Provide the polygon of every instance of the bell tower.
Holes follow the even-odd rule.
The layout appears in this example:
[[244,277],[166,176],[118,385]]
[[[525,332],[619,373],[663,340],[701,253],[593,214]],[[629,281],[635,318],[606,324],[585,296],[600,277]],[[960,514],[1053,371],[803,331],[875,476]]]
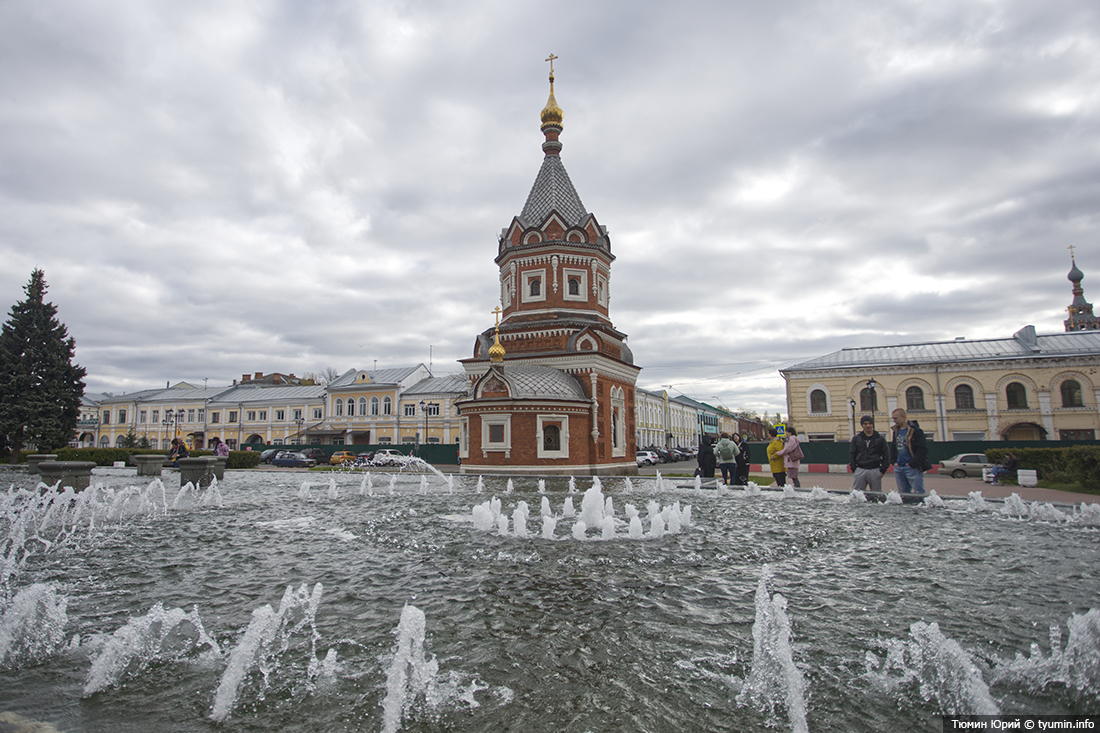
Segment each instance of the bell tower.
[[1085,300],[1081,283],[1084,276],[1075,264],[1074,247],[1070,245],[1072,267],[1067,276],[1073,285],[1072,289],[1073,299],[1071,305],[1067,308],[1069,316],[1064,322],[1065,332],[1100,329],[1100,319],[1093,312],[1093,305]]

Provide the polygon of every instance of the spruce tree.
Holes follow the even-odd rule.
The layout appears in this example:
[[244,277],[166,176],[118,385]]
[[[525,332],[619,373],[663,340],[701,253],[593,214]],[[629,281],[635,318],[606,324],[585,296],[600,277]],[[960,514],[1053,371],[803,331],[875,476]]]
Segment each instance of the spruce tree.
[[0,331],[0,436],[4,437],[12,451],[12,462],[18,462],[24,445],[33,443],[40,452],[66,446],[73,437],[79,417],[86,370],[72,363],[75,345],[65,326],[56,319],[57,307],[44,301],[47,287],[42,269],[35,269],[25,289],[26,299],[12,307],[9,318]]

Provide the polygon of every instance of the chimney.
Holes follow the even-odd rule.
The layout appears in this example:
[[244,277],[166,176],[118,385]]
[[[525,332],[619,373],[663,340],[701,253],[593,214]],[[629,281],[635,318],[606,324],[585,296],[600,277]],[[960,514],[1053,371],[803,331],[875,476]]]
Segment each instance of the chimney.
[[255,375],[255,380],[259,380],[263,378],[263,372],[256,372]]
[[244,382],[250,381],[251,379],[250,375],[246,374],[243,374],[242,377],[241,381]]

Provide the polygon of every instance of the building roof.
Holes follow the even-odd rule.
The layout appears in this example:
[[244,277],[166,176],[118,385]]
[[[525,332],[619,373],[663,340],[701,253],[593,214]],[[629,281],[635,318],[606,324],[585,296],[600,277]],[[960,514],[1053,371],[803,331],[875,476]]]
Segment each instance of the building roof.
[[[371,370],[366,370],[371,384],[399,384],[423,365],[419,364],[413,366]],[[357,375],[364,370],[351,369],[327,385],[329,388],[355,386]]]
[[217,397],[211,399],[211,404],[225,404],[230,405],[242,403],[269,402],[277,400],[305,402],[325,399],[326,387],[321,385],[310,385],[306,386],[294,385],[250,386],[242,385],[221,392]]
[[578,225],[587,213],[559,156],[555,155],[546,155],[519,218],[524,225],[531,226],[541,224],[552,210],[561,215],[568,225]]
[[423,395],[447,393],[460,393],[464,395],[467,393],[469,384],[465,375],[450,375],[443,377],[433,377],[420,381],[403,392],[403,397],[418,395]]
[[503,367],[503,373],[511,388],[511,397],[515,399],[533,399],[550,398],[589,401],[576,378],[559,369],[543,365],[522,364]]
[[1083,331],[1038,335],[1029,325],[1010,338],[970,340],[961,338],[951,341],[933,342],[844,349],[781,369],[781,373],[826,369],[939,363],[961,363],[998,360],[1100,355],[1100,331]]

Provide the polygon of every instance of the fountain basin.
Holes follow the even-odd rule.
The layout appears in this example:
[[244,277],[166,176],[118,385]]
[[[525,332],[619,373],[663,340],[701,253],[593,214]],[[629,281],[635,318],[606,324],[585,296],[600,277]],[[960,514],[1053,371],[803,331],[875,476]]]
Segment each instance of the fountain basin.
[[[1098,592],[1098,522],[1091,514],[959,501],[940,509],[820,498],[656,487],[652,480],[602,478],[619,526],[611,540],[594,528],[577,540],[563,520],[549,539],[531,525],[523,537],[477,529],[471,509],[496,496],[503,516],[514,517],[520,500],[564,520],[566,498],[579,506],[590,481],[581,477],[572,495],[565,480],[515,477],[510,495],[504,478],[457,477],[450,486],[435,476],[327,474],[325,488],[303,487],[302,475],[226,471],[219,506],[115,472],[96,470],[106,514],[48,549],[39,545],[8,577],[4,598],[9,611],[18,592],[45,583],[65,602],[65,623],[53,653],[0,668],[0,707],[72,731],[140,730],[191,731],[211,726],[216,701],[230,730],[411,730],[640,731],[800,729],[785,700],[797,689],[808,730],[940,730],[940,714],[995,704],[1000,712],[1086,713],[1099,709],[1100,649],[1084,640]],[[154,607],[167,619],[200,618],[202,631],[132,641],[159,654],[135,674],[99,679],[85,696],[90,671],[120,630],[151,627]],[[677,533],[641,540],[629,537],[626,505],[671,504],[692,505],[692,523]],[[228,686],[225,678],[251,630],[257,661]],[[936,656],[963,665],[954,677],[938,674],[917,659]],[[1077,627],[1074,650],[1082,676],[1057,671]],[[423,614],[423,631],[400,631],[407,605]],[[31,489],[27,475],[9,470],[0,476],[16,492]],[[952,679],[970,680],[968,663],[985,689],[976,692]],[[139,492],[164,507],[156,512],[135,499]],[[775,675],[754,662],[763,655],[774,662]],[[401,678],[404,692],[391,694],[390,681]],[[399,642],[423,645],[401,656]],[[300,602],[286,606],[289,587]]]

